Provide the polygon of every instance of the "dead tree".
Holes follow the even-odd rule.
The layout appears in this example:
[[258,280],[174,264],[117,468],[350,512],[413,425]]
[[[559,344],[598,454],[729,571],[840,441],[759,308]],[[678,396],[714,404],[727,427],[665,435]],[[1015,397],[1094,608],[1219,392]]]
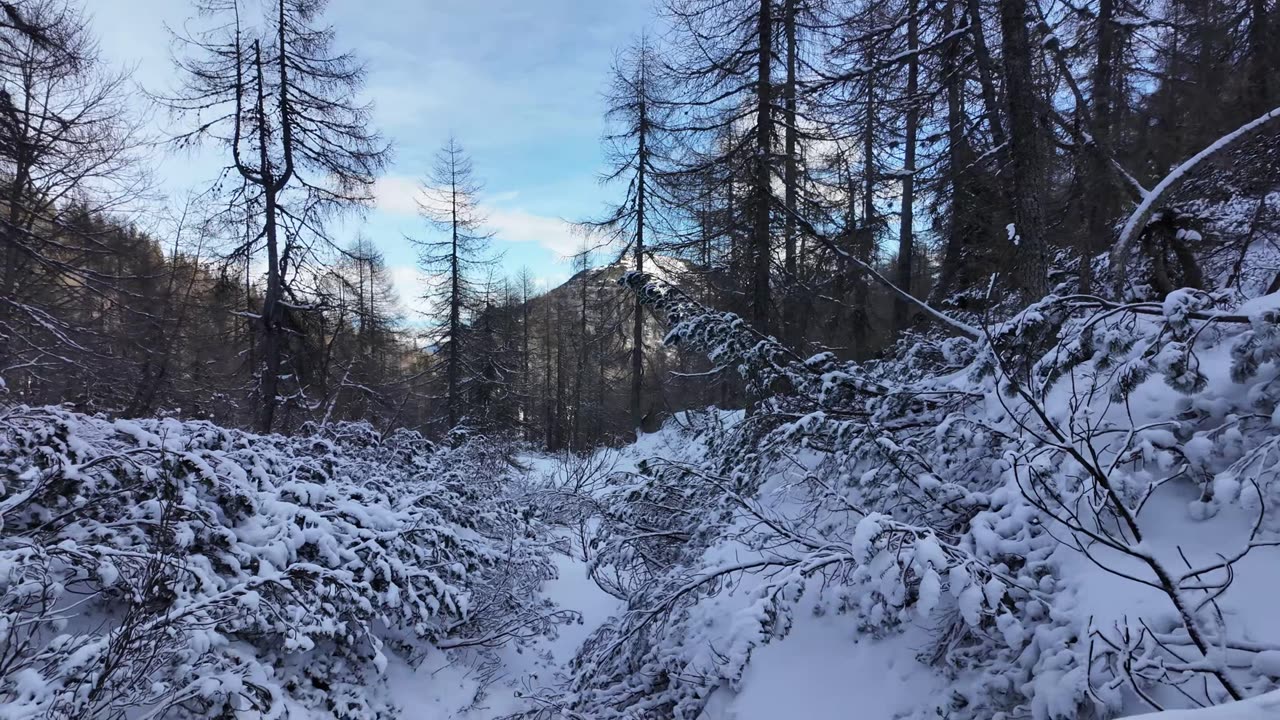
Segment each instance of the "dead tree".
[[225,195],[225,213],[232,218],[252,217],[257,230],[231,256],[248,258],[266,250],[266,280],[259,321],[261,331],[257,394],[259,402],[255,425],[263,433],[275,427],[290,328],[291,307],[298,305],[289,282],[309,253],[308,239],[326,238],[322,220],[334,213],[371,203],[372,184],[386,162],[388,147],[370,127],[370,107],[356,100],[364,79],[364,69],[353,55],[333,50],[334,31],[319,24],[327,0],[277,0],[266,7],[261,17],[245,17],[239,0],[198,0],[197,10],[212,26],[179,38],[185,54],[176,60],[184,82],[178,92],[160,99],[172,110],[195,125],[175,138],[179,145],[209,140],[225,149],[231,158],[221,177],[238,181],[216,185]]

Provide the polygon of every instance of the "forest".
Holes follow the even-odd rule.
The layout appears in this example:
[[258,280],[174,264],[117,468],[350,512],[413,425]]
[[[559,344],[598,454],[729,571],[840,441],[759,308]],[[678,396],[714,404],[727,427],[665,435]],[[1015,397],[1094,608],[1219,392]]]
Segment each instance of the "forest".
[[[609,205],[571,220],[578,246],[559,285],[507,260],[465,127],[439,139],[415,189],[416,231],[386,238],[367,219],[401,142],[379,129],[367,49],[348,42],[328,0],[180,0],[187,21],[170,27],[169,86],[141,83],[102,52],[97,0],[0,0],[0,720],[68,719],[839,720],[1243,720],[1280,719],[1280,174],[1280,5],[1274,0],[657,0],[610,65],[589,68],[603,97],[600,185]],[[156,159],[200,152],[219,166],[192,191],[165,186]],[[416,286],[397,286],[389,249],[417,258]]]

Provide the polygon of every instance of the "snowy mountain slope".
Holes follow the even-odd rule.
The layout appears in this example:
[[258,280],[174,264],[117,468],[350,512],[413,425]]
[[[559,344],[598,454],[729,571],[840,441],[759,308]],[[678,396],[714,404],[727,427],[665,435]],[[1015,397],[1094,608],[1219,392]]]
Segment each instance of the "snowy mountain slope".
[[[592,335],[615,326],[624,348],[629,347],[629,326],[618,325],[619,319],[628,315],[629,298],[626,293],[619,292],[618,279],[633,269],[633,260],[628,256],[610,264],[579,271],[562,283],[529,301],[529,313],[536,318],[548,307],[578,308],[585,294],[588,306],[588,333]],[[647,271],[670,282],[691,272],[693,267],[683,259],[655,256],[646,259]],[[667,356],[673,353],[662,345],[662,329],[650,323],[646,328],[645,342],[655,356]]]

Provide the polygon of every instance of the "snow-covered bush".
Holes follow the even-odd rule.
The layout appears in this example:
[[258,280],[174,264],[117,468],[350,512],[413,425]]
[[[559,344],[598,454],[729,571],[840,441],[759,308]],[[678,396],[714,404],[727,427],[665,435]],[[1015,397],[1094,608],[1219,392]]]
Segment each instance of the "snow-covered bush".
[[383,691],[382,671],[393,648],[411,656],[415,647],[492,646],[546,631],[563,617],[536,597],[537,584],[553,574],[541,529],[504,495],[509,467],[485,439],[461,435],[442,448],[409,431],[381,434],[365,423],[325,426],[296,437],[254,435],[201,422],[104,420],[49,408],[12,407],[0,413],[0,522],[0,717],[285,717],[383,718],[396,716]]
[[950,692],[920,700],[919,718],[1074,720],[1146,709],[1217,704],[1273,689],[1280,636],[1257,605],[1269,589],[1280,520],[1280,448],[1276,295],[1246,302],[1235,292],[1174,291],[1162,301],[1120,305],[1090,296],[1050,296],[1003,322],[975,328],[956,322],[961,337],[918,337],[890,359],[861,365],[825,355],[802,359],[728,314],[710,311],[641,275],[622,279],[670,321],[668,341],[704,351],[719,365],[737,369],[760,399],[734,426],[690,431],[681,451],[656,455],[594,495],[600,505],[593,572],[627,600],[629,610],[590,638],[575,662],[573,682],[541,698],[543,714],[598,718],[697,718],[720,688],[738,688],[755,650],[788,634],[800,609],[851,615],[866,636],[889,637],[914,624],[928,627],[933,638],[919,658],[950,678]]

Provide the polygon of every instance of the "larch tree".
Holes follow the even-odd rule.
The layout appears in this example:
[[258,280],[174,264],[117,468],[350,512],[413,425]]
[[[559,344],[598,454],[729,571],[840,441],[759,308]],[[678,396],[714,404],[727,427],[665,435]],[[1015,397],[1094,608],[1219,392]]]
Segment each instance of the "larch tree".
[[1036,62],[1028,24],[1032,21],[1027,0],[998,0],[1004,72],[1004,92],[1007,109],[1009,170],[1005,173],[1012,202],[1012,222],[1007,235],[1010,246],[1010,271],[1015,287],[1025,295],[1024,300],[1040,297],[1048,290],[1048,255],[1043,204],[1048,187],[1046,145],[1040,119],[1044,102],[1037,89],[1032,70]]
[[434,239],[411,238],[418,250],[419,266],[432,280],[424,296],[438,319],[430,341],[440,356],[445,384],[445,418],[450,428],[456,426],[466,415],[465,392],[477,377],[466,346],[469,320],[480,310],[483,299],[483,279],[476,275],[494,264],[494,259],[489,254],[490,233],[483,229],[486,219],[479,205],[479,196],[483,188],[475,173],[472,161],[456,139],[450,138],[436,155],[434,163],[422,186],[418,203],[420,214],[439,235]]
[[208,26],[178,38],[182,53],[176,60],[183,85],[160,100],[193,126],[175,136],[178,144],[209,142],[226,151],[229,161],[214,188],[224,196],[226,216],[235,224],[247,223],[250,230],[230,254],[247,262],[265,250],[265,281],[259,318],[261,336],[256,394],[259,402],[255,425],[263,433],[273,430],[281,397],[281,379],[292,374],[285,363],[293,314],[301,303],[291,289],[291,278],[316,254],[316,242],[329,243],[323,221],[336,213],[361,208],[372,202],[372,186],[387,160],[389,148],[371,127],[371,106],[358,100],[366,72],[354,55],[334,50],[335,32],[321,22],[327,0],[274,0],[262,4],[233,0],[197,0],[196,9]]
[[314,313],[322,325],[315,332],[323,349],[313,364],[319,365],[316,374],[322,391],[313,394],[323,398],[323,420],[380,417],[396,404],[391,391],[404,392],[402,373],[397,366],[397,346],[401,341],[398,330],[400,321],[399,300],[384,256],[367,236],[358,235],[341,253],[327,272],[320,276],[312,293],[327,312]]
[[[906,9],[906,84],[904,93],[905,109],[903,150],[903,166],[900,173],[901,201],[899,244],[897,266],[897,286],[909,294],[913,289],[915,257],[915,214],[917,163],[917,140],[920,123],[920,9],[918,0],[909,0]],[[894,327],[899,330],[905,329],[909,324],[910,309],[904,299],[896,298],[894,304]]]
[[64,0],[31,0],[6,7],[6,22],[0,23],[0,186],[0,240],[3,244],[0,278],[0,375],[16,390],[40,384],[62,385],[56,371],[87,371],[76,359],[90,352],[92,329],[70,314],[56,311],[69,305],[102,304],[116,292],[122,280],[104,258],[111,250],[109,242],[80,220],[102,216],[140,198],[148,185],[138,162],[144,142],[140,123],[129,110],[128,75],[110,69],[103,60],[82,13]]
[[527,266],[521,266],[515,282],[518,295],[520,381],[518,391],[518,407],[517,418],[521,433],[527,439],[532,439],[532,429],[535,416],[534,407],[534,391],[532,331],[532,302],[535,292],[535,280]]
[[[896,199],[899,208],[895,242],[897,253],[891,274],[894,285],[910,295],[926,284],[921,259],[924,243],[917,238],[917,225],[928,186],[924,169],[933,164],[920,156],[934,90],[928,62],[937,51],[938,38],[931,37],[936,13],[934,4],[905,0],[896,3],[858,2],[838,7],[833,24],[841,29],[830,46],[823,84],[829,94],[825,116],[836,137],[849,144],[845,155],[855,155],[861,166],[857,183],[853,181],[854,172],[846,167],[837,173],[835,185],[847,196],[837,208],[852,218],[852,208],[861,205],[861,218],[850,231],[853,255],[866,265],[873,263],[881,235],[887,232],[892,210],[886,205]],[[850,338],[863,354],[870,332],[872,295],[865,283],[853,284],[854,324]],[[893,297],[890,324],[897,331],[908,327],[912,306],[904,296]]]
[[672,20],[677,51],[672,79],[681,87],[680,109],[683,120],[673,127],[698,147],[686,160],[684,174],[695,175],[711,165],[723,165],[737,169],[746,200],[735,208],[745,233],[741,242],[749,319],[758,330],[767,333],[772,326],[773,211],[776,200],[773,184],[778,162],[777,142],[784,134],[782,113],[777,112],[778,90],[774,65],[780,42],[774,0],[668,0],[665,11]]
[[[604,218],[587,222],[586,226],[606,233],[621,246],[622,256],[631,255],[631,270],[644,273],[646,256],[655,244],[655,229],[661,227],[662,205],[670,204],[661,187],[662,162],[665,157],[666,130],[669,119],[667,92],[661,74],[661,62],[647,37],[642,37],[618,57],[613,70],[606,119],[611,128],[604,138],[609,168],[601,180],[606,184],[625,184],[623,198]],[[644,387],[644,335],[645,311],[638,297],[633,301],[630,358],[630,413],[632,426],[639,429],[646,414],[642,406]]]

